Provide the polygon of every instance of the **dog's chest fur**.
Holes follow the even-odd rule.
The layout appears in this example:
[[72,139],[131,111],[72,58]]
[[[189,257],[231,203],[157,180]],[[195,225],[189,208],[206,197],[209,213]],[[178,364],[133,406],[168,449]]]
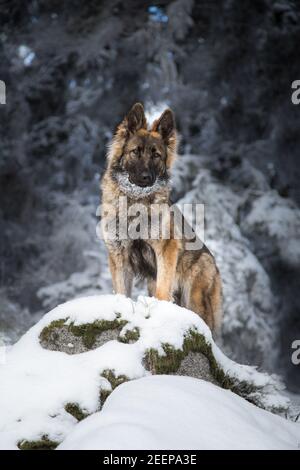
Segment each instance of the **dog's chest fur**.
[[[141,198],[137,200],[129,197],[118,189],[113,191],[103,191],[103,211],[106,211],[106,220],[111,219],[112,225],[116,227],[116,235],[115,239],[108,239],[104,236],[106,244],[113,250],[120,251],[127,253],[128,260],[135,275],[141,278],[155,279],[157,270],[155,253],[152,247],[153,240],[151,240],[151,227],[153,230],[153,219],[151,219],[151,208],[152,204],[163,204],[168,205],[169,197],[169,192],[166,187],[163,190],[145,198]],[[141,229],[140,236],[133,240],[128,234],[128,230],[132,222],[136,226],[139,215],[136,210],[140,209],[146,215],[148,236],[145,236],[145,232]],[[113,220],[113,219],[115,219],[115,226]],[[122,202],[120,203],[120,197]]]

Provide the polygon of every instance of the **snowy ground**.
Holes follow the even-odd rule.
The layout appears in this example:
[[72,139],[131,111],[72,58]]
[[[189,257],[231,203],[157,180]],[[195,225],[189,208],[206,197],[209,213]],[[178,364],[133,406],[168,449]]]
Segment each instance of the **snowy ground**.
[[260,409],[229,391],[220,388],[210,383],[188,377],[162,376],[151,376],[120,385],[107,400],[101,412],[93,415],[77,425],[62,444],[58,448],[59,450],[124,449],[179,449],[202,449],[206,450],[217,449],[273,449],[298,449],[300,442],[300,424],[291,423],[282,418]]
[[[111,381],[104,372],[110,370],[117,377],[125,377],[126,381],[150,375],[150,371],[146,368],[144,360],[148,350],[155,351],[160,355],[165,355],[164,344],[175,350],[182,350],[185,340],[191,332],[200,335],[211,350],[216,364],[226,376],[237,384],[246,384],[249,389],[248,400],[257,399],[264,408],[287,407],[287,400],[279,394],[276,380],[268,375],[259,372],[253,367],[240,365],[226,357],[212,339],[210,330],[197,314],[167,302],[163,302],[152,298],[140,297],[136,303],[123,296],[106,295],[75,299],[59,306],[47,314],[14,345],[7,352],[6,358],[0,366],[0,449],[16,449],[19,443],[41,440],[44,436],[56,443],[62,443],[77,425],[77,420],[66,408],[68,404],[76,404],[84,415],[96,413],[103,404],[99,398],[101,391],[110,391],[114,388]],[[64,325],[77,327],[98,322],[122,322],[119,336],[123,337],[126,332],[138,329],[140,335],[134,342],[124,343],[114,339],[86,352],[74,354],[43,348],[40,342],[40,334],[55,321]],[[174,391],[174,402],[169,410],[172,416],[174,403],[177,403],[178,413],[186,407],[180,400],[185,398],[185,392]],[[238,403],[233,409],[229,399],[227,413],[235,420],[238,404],[244,402],[232,398],[233,403]],[[278,444],[294,446],[294,441],[288,439],[282,431],[282,439],[274,442],[274,447]],[[215,396],[208,390],[208,401],[212,400],[211,407],[215,406]],[[216,403],[224,398],[217,391],[216,396]],[[249,404],[242,405],[244,417]],[[176,440],[173,445],[168,445],[180,447],[180,443]],[[264,445],[271,445],[271,441],[266,440]],[[290,424],[286,424],[287,429],[293,429]],[[239,412],[239,423],[243,417]],[[154,445],[154,441],[149,441],[149,445]],[[270,416],[270,427],[273,420]],[[194,411],[198,413],[198,407]]]

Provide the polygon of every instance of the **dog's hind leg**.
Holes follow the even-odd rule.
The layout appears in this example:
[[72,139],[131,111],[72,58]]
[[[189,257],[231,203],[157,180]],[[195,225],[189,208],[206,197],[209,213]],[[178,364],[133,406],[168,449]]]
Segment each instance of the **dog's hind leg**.
[[213,314],[212,309],[207,294],[199,282],[194,282],[191,288],[187,301],[187,308],[198,314],[207,324],[212,331],[214,327]]
[[207,283],[200,274],[194,278],[186,303],[186,307],[199,315],[207,324],[215,334],[219,332],[221,321],[222,310],[221,305],[222,301],[221,284],[219,275],[217,274],[208,286]]

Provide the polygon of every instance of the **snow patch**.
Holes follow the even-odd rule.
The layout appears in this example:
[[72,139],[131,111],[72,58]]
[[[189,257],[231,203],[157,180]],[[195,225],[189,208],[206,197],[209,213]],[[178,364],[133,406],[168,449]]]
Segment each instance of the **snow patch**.
[[300,425],[289,422],[264,410],[260,409],[227,390],[222,389],[208,382],[187,377],[163,376],[151,376],[120,385],[109,397],[100,413],[97,413],[78,424],[58,449],[63,450],[138,449],[176,449],[181,450],[236,449],[298,449],[300,435]]
[[36,56],[35,52],[29,47],[25,45],[20,45],[18,49],[18,57],[22,59],[25,66],[28,67],[31,65]]

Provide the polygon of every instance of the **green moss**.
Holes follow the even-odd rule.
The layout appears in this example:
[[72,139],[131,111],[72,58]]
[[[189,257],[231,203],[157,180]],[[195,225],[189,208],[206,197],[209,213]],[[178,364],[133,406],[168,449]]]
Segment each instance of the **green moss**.
[[42,330],[40,334],[40,340],[43,341],[47,341],[49,340],[51,335],[55,329],[60,328],[65,325],[66,319],[60,319],[58,320],[53,321]]
[[177,371],[183,359],[187,356],[189,352],[196,352],[201,353],[208,359],[211,373],[222,388],[229,389],[233,392],[241,396],[251,402],[259,406],[263,407],[259,400],[259,396],[258,392],[262,389],[247,382],[234,379],[226,374],[218,364],[212,352],[211,344],[207,343],[205,337],[199,333],[191,329],[184,339],[183,349],[178,350],[168,344],[161,345],[165,355],[160,355],[157,350],[151,349],[146,352],[145,361],[146,367],[150,370],[152,374],[169,374]]
[[127,376],[123,375],[116,376],[113,370],[109,369],[105,369],[101,374],[101,376],[105,378],[110,382],[113,391],[117,386],[118,386],[123,383],[128,381],[129,380]]
[[65,325],[66,319],[60,319],[52,322],[44,328],[40,334],[40,341],[48,341],[55,331],[57,329],[63,326],[67,326],[70,332],[76,336],[81,337],[84,345],[87,349],[91,349],[96,341],[98,335],[107,330],[114,329],[122,328],[127,322],[123,320],[117,319],[111,321],[105,320],[100,320],[90,323],[79,325],[75,325],[72,323],[69,325]]
[[67,403],[65,406],[65,410],[75,418],[79,421],[80,421],[86,418],[89,414],[84,412],[77,403]]
[[110,394],[111,394],[112,390],[106,389],[101,389],[100,392],[100,400],[101,408]]
[[39,440],[33,441],[23,440],[18,443],[18,448],[21,450],[53,450],[60,444],[57,442],[49,439],[47,435],[43,435]]
[[119,320],[109,321],[105,320],[101,320],[90,324],[75,325],[71,324],[70,327],[71,332],[76,336],[82,336],[82,341],[86,348],[91,349],[94,344],[96,340],[98,335],[107,330],[119,328],[121,326]]
[[190,330],[189,334],[185,339],[183,348],[185,356],[191,351],[194,352],[199,352],[206,356],[209,362],[211,372],[213,376],[222,387],[227,389],[232,387],[233,384],[229,378],[220,367],[217,362],[212,352],[211,344],[207,343],[205,337],[194,330]]
[[135,327],[134,329],[125,331],[125,334],[119,336],[119,341],[124,343],[128,343],[137,341],[139,339],[140,335],[139,329]]
[[[204,336],[191,330],[185,338],[183,345],[183,349],[176,349],[172,346],[168,344],[163,344],[162,347],[165,354],[160,355],[157,350],[151,349],[146,352],[145,362],[148,369],[154,374],[168,374],[176,372],[180,366],[182,360],[186,357],[189,352],[200,352],[207,356],[210,362],[210,346],[206,342]],[[211,355],[214,361],[214,358],[212,354]]]
[[146,368],[151,371],[152,374],[169,374],[177,371],[183,358],[184,358],[184,354],[182,350],[177,350],[168,344],[161,345],[165,355],[159,355],[158,351],[154,349],[149,349],[146,354],[145,360]]
[[123,375],[116,376],[113,370],[109,369],[105,369],[101,374],[102,377],[106,378],[109,382],[111,386],[111,389],[101,389],[100,394],[100,399],[101,405],[102,407],[104,403],[107,398],[114,389],[118,386],[125,382],[129,381],[129,379],[127,376]]

